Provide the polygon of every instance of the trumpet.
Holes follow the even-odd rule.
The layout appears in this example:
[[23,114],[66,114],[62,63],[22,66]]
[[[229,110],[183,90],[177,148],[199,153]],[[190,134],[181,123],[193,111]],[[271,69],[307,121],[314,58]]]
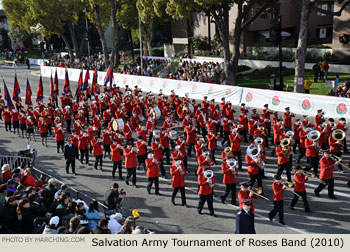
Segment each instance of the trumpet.
[[229,154],[231,152],[231,148],[230,147],[226,147],[224,150],[225,155],[226,154]]
[[262,126],[261,126],[257,128],[259,129],[258,130],[262,132],[266,129]]
[[257,189],[253,187],[249,186],[248,189],[248,190],[259,197],[260,197],[268,201],[271,201],[266,197],[261,195],[262,191],[262,188],[259,188]]

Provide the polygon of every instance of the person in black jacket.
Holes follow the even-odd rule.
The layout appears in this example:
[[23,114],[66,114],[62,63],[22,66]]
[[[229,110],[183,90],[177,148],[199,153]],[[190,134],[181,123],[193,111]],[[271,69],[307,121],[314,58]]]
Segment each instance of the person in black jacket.
[[16,211],[17,211],[18,221],[18,233],[21,234],[32,234],[34,229],[33,220],[34,222],[33,216],[31,212],[29,199],[25,198],[20,200]]
[[48,181],[48,185],[44,188],[41,194],[44,200],[44,203],[47,208],[49,208],[52,203],[54,202],[54,198],[55,194],[58,190],[56,187],[56,182],[55,178],[50,178]]
[[2,222],[4,226],[6,229],[6,233],[10,234],[14,234],[17,233],[17,221],[18,223],[16,208],[17,210],[17,205],[15,197],[11,196],[7,198],[3,209],[3,220]]
[[243,202],[243,207],[238,213],[236,217],[236,234],[256,234],[254,227],[254,218],[252,213],[251,212],[251,200],[249,199],[241,201]]
[[77,155],[78,151],[75,145],[72,144],[71,139],[68,138],[67,141],[67,143],[64,148],[64,155],[66,162],[66,173],[69,174],[69,168],[70,164],[72,168],[72,172],[76,175],[75,170],[75,159]]
[[317,61],[313,66],[314,78],[314,82],[318,82],[318,77],[320,73],[321,68],[320,67],[319,63]]
[[35,192],[28,195],[28,199],[30,200],[30,209],[34,220],[38,217],[45,217],[46,213],[48,209],[44,206],[44,204],[43,200],[40,199],[39,195]]

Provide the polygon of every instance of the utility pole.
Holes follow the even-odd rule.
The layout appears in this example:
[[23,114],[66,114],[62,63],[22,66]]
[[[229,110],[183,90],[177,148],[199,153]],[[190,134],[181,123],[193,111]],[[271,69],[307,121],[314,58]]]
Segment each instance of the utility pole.
[[141,23],[141,19],[139,11],[138,12],[138,17],[139,25],[139,29],[140,45],[140,60],[141,74],[142,76],[143,70],[143,58],[142,43],[142,34]]

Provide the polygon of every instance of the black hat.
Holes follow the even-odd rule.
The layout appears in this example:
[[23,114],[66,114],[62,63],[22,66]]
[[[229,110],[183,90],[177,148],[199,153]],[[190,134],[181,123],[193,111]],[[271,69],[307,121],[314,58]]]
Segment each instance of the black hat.
[[322,110],[323,109],[318,109],[317,112],[321,112]]
[[138,139],[142,139],[144,138],[140,135],[139,137],[138,135]]
[[119,187],[118,183],[113,183],[112,186],[112,188],[116,188],[115,189],[119,188]]
[[327,150],[322,150],[323,152],[329,154],[330,153],[330,149],[325,149]]
[[251,199],[247,199],[242,201],[240,202],[246,205],[251,205],[252,201]]
[[241,103],[241,106],[245,106],[245,103]]
[[246,187],[248,187],[248,185],[249,187],[248,182],[241,182],[240,185]]
[[302,170],[302,167],[301,166],[297,166],[296,165],[295,170]]
[[268,107],[268,104],[265,104],[264,107]]
[[274,174],[274,179],[276,180],[280,180],[282,178],[280,176],[276,174],[275,176]]
[[289,110],[291,108],[289,107],[285,107],[285,110]]

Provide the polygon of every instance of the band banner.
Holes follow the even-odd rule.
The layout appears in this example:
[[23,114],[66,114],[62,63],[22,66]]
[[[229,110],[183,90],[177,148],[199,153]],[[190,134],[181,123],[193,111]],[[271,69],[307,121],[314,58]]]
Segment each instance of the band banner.
[[[256,108],[262,108],[264,104],[268,104],[271,110],[283,112],[285,107],[289,107],[293,113],[304,115],[315,116],[317,109],[323,109],[327,118],[331,117],[335,119],[343,117],[350,121],[350,99],[338,97],[304,94],[262,89],[244,88],[235,86],[231,86],[207,83],[167,79],[153,77],[118,74],[114,73],[112,82],[123,89],[127,84],[131,89],[136,85],[144,91],[159,93],[161,88],[165,95],[170,95],[173,89],[177,95],[182,96],[188,95],[188,99],[197,99],[201,100],[204,96],[208,96],[208,100],[215,99],[216,102],[220,102],[222,97],[225,97],[226,101],[230,101],[234,105],[238,105],[241,103],[245,103],[247,107]],[[56,67],[51,67],[41,66],[41,73],[43,77],[50,78],[51,74],[55,72]],[[79,78],[80,69],[68,69],[69,79],[77,82]],[[103,85],[104,76],[107,73],[99,71],[97,80],[99,85]],[[57,68],[58,76],[59,79],[64,79],[65,68]],[[90,77],[94,74],[90,69]],[[92,83],[92,78],[90,78],[89,83]],[[82,73],[85,74],[86,70]]]

